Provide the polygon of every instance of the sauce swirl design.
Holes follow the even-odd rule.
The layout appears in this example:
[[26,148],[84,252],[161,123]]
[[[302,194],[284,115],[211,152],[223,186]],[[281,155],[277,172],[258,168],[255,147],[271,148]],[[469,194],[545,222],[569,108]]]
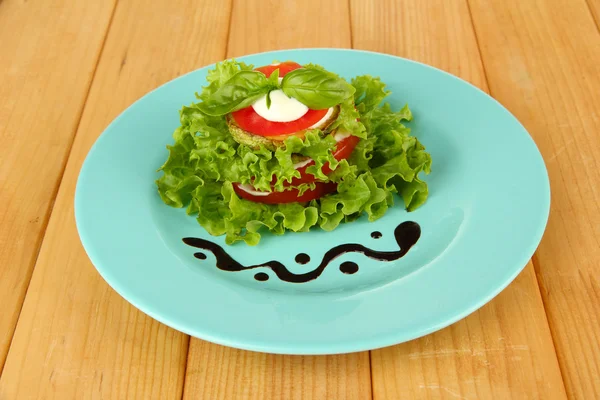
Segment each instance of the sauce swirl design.
[[[399,249],[395,251],[377,251],[360,244],[352,243],[337,245],[326,252],[320,264],[314,270],[304,273],[296,274],[287,269],[285,265],[278,261],[273,260],[259,264],[246,266],[241,264],[234,259],[219,245],[204,239],[191,237],[183,238],[183,242],[189,246],[209,251],[215,256],[217,268],[227,271],[235,272],[260,268],[269,268],[281,280],[293,283],[306,283],[319,277],[332,260],[346,253],[360,253],[372,259],[383,261],[394,261],[402,258],[419,239],[421,234],[420,226],[415,222],[407,221],[399,224],[394,231],[394,236]],[[353,263],[352,268],[348,268],[348,263],[342,272],[352,274],[358,271],[358,265]],[[269,279],[268,273],[260,272],[255,275],[255,279],[259,281],[265,281]],[[206,259],[206,254],[199,252],[194,255],[199,259]],[[301,253],[303,262],[305,254]]]
[[359,268],[359,267],[356,263],[349,261],[345,261],[347,262],[343,262],[340,266],[340,271],[344,273],[345,274],[353,274],[357,272]]

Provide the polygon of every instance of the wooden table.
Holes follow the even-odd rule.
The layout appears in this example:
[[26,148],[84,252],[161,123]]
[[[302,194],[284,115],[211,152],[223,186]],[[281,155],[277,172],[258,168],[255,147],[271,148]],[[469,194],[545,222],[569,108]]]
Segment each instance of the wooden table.
[[[0,0],[0,310],[0,399],[289,399],[506,399],[600,399],[600,245],[600,0],[418,0],[352,1],[134,0],[74,1],[66,0]],[[414,341],[376,351],[334,356],[308,357],[259,354],[214,345],[179,333],[139,312],[108,287],[90,263],[78,239],[74,221],[73,200],[76,178],[89,148],[108,123],[136,99],[174,77],[222,59],[261,51],[297,47],[350,47],[394,54],[428,63],[459,76],[489,92],[519,118],[533,136],[546,161],[552,188],[552,209],[546,234],[533,260],[507,289],[479,311],[443,330]]]

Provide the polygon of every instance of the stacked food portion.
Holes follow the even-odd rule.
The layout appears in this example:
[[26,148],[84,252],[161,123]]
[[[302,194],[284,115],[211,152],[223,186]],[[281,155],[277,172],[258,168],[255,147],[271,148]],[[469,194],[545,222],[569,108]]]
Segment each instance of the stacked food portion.
[[164,174],[156,181],[161,199],[170,206],[187,208],[187,213],[197,215],[198,221],[212,236],[226,235],[227,245],[242,240],[251,245],[259,243],[262,229],[281,235],[286,231],[307,231],[316,225],[329,232],[343,222],[350,222],[365,213],[370,222],[380,218],[394,202],[393,192],[401,196],[408,212],[424,204],[428,194],[427,184],[418,177],[420,172],[430,173],[431,158],[422,145],[401,122],[413,119],[407,106],[395,112],[383,99],[390,94],[381,80],[367,75],[356,77],[349,82],[334,73],[314,64],[301,65],[290,61],[273,64],[257,68],[234,60],[227,60],[217,64],[207,75],[208,84],[197,97],[198,102],[182,108],[180,112],[181,125],[174,132],[174,144],[168,147],[169,157],[160,169]]

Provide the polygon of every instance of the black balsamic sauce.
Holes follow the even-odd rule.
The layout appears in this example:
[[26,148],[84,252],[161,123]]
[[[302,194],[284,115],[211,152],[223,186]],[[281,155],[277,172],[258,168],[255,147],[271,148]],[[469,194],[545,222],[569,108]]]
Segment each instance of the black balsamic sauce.
[[375,231],[371,233],[371,237],[374,239],[378,239],[382,237],[382,236],[381,232],[377,231]]
[[310,257],[308,254],[304,253],[300,253],[296,255],[295,260],[298,264],[302,264],[303,265],[308,263],[309,261],[310,263]]
[[198,252],[194,254],[194,257],[198,258],[196,259],[205,260],[207,258],[206,254],[205,254],[201,252]]
[[256,274],[255,274],[254,278],[258,281],[266,281],[270,278],[269,277],[266,273],[260,272]]
[[[397,251],[376,251],[359,244],[344,244],[336,246],[327,251],[318,267],[311,271],[300,274],[296,274],[287,269],[284,264],[274,260],[259,264],[247,266],[242,265],[231,257],[225,250],[215,243],[199,238],[184,238],[183,241],[187,245],[209,251],[216,257],[216,267],[222,270],[234,272],[253,269],[264,267],[269,268],[276,274],[278,278],[284,281],[294,283],[304,283],[318,278],[330,262],[334,259],[343,254],[352,252],[361,253],[370,258],[382,261],[392,261],[397,260],[404,256],[417,241],[420,237],[421,232],[420,227],[416,222],[406,221],[398,225],[394,231],[394,235],[399,248]],[[254,278],[261,274],[257,273]]]
[[344,273],[345,274],[353,274],[357,272],[359,268],[359,267],[356,263],[349,261],[345,262],[343,262],[340,266],[340,271]]

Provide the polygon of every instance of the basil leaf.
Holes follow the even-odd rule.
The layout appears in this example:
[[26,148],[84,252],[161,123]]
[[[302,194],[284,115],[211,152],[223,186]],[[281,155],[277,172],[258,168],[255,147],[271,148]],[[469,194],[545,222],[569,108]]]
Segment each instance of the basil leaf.
[[269,92],[272,86],[265,75],[257,71],[240,71],[227,80],[222,86],[203,101],[196,106],[205,114],[211,116],[221,116],[248,106],[252,104],[255,100]]
[[325,109],[336,105],[354,94],[355,88],[343,79],[332,73],[323,70],[312,68],[300,68],[287,73],[283,79],[281,87],[285,94],[296,99],[307,106],[312,109]]
[[276,68],[271,74],[268,79],[269,84],[277,88],[279,87],[279,79],[278,81],[279,75],[279,68]]

